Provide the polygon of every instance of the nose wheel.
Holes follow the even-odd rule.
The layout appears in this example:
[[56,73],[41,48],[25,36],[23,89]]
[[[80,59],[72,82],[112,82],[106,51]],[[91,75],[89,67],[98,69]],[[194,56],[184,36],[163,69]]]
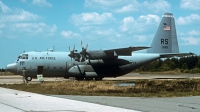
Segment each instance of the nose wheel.
[[32,77],[26,77],[24,78],[28,81],[31,81],[32,79]]

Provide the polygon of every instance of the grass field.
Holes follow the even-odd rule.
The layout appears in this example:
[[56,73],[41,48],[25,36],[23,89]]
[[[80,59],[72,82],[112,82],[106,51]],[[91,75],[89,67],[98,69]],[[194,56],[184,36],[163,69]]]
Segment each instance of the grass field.
[[[45,82],[41,84],[1,84],[0,86],[3,87],[20,90],[38,93],[43,94],[67,95],[83,95],[104,96],[112,96],[143,97],[168,97],[189,96],[193,96],[200,95],[200,80],[193,79],[191,80],[187,79],[183,79],[179,80],[151,80],[153,81],[145,80],[140,80],[120,81],[74,81],[76,80],[57,82]],[[114,85],[118,83],[135,83],[135,86],[130,86],[122,87],[116,86]]]
[[8,72],[0,72],[0,76],[13,75],[15,74]]

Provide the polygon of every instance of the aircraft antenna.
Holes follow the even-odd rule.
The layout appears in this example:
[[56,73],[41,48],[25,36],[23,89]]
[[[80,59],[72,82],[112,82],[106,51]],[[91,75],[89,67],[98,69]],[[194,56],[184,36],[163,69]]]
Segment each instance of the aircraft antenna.
[[53,47],[53,51],[55,51],[55,44]]

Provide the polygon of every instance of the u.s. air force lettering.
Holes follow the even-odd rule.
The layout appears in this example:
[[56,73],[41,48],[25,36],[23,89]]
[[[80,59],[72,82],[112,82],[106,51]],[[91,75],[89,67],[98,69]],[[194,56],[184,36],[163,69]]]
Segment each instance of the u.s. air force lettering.
[[33,60],[41,59],[40,60],[42,59],[47,60],[56,60],[56,57],[32,57],[32,61]]
[[164,45],[162,46],[161,46],[163,50],[164,49],[168,49],[168,39],[161,39],[161,45]]

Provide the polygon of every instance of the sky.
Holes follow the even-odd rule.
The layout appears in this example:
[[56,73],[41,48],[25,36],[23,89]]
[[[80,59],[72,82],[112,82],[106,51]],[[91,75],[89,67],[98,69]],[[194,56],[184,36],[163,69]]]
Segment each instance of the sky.
[[180,52],[192,52],[200,56],[200,0],[58,0],[0,0],[0,68],[5,68],[6,65],[15,61],[20,53],[31,51],[45,51],[48,49],[53,49],[54,45],[56,51],[63,51],[68,52],[70,46],[72,50],[74,45],[79,52],[81,49],[81,40],[85,47],[88,42],[88,50],[110,49],[133,46],[150,46],[151,41],[156,31],[163,14],[169,12],[173,13],[175,20]]

